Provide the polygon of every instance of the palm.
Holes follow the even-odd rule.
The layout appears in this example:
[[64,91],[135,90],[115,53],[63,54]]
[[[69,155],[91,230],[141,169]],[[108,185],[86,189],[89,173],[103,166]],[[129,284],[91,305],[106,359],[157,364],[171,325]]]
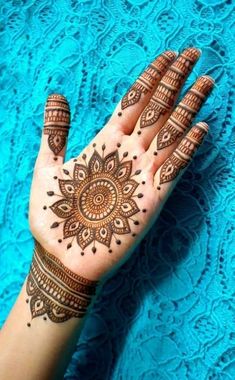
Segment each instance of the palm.
[[[81,263],[87,268],[93,266],[95,253],[98,258],[96,265],[100,266],[95,269],[105,272],[129,252],[130,248],[144,232],[152,216],[156,216],[158,212],[156,190],[153,185],[153,170],[146,166],[145,158],[141,151],[141,146],[137,146],[131,137],[119,137],[111,140],[108,127],[82,152],[79,157],[64,164],[55,166],[36,169],[31,198],[31,217],[35,237],[48,251],[58,256],[64,264],[68,264],[67,260],[72,256],[80,272]],[[130,146],[135,146],[135,151],[130,150]],[[116,126],[116,136],[120,135]],[[111,145],[108,141],[112,141]]]
[[[48,128],[49,137],[44,136],[43,148],[48,143],[56,156],[56,161],[46,152],[42,152],[35,169],[30,202],[30,221],[33,234],[44,248],[56,256],[72,271],[81,275],[85,274],[89,279],[96,279],[116,267],[125,260],[132,249],[143,236],[150,225],[157,216],[175,183],[177,174],[185,167],[198,142],[200,142],[206,129],[205,123],[191,129],[191,137],[195,138],[189,143],[190,136],[183,138],[176,154],[175,150],[183,134],[175,127],[172,133],[172,126],[167,120],[170,115],[170,111],[159,110],[151,104],[151,93],[139,92],[134,85],[118,106],[110,121],[78,157],[63,164],[63,155],[58,154],[65,143],[63,126],[59,125],[60,134],[53,124]],[[201,84],[202,92],[207,93],[213,82],[209,78],[206,90]],[[142,96],[142,104],[137,103]],[[156,78],[156,86],[160,78]]]

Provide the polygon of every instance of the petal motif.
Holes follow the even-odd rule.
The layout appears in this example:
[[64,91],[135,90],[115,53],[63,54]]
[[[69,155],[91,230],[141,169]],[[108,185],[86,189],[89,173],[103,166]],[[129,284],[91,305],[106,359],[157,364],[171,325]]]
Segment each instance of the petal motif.
[[107,226],[101,227],[96,229],[95,238],[97,241],[107,246],[108,247],[110,247],[111,240],[112,236],[112,232],[109,227],[108,224]]
[[79,231],[79,233],[77,235],[77,241],[80,247],[83,249],[89,245],[90,243],[94,241],[94,230],[90,228],[84,227]]
[[27,282],[26,284],[27,294],[31,296],[35,294],[36,292],[37,294],[37,287],[33,278],[31,274],[29,273]]
[[123,183],[122,188],[122,194],[123,194],[125,198],[127,198],[131,197],[134,192],[138,186],[139,185],[135,180],[131,179],[127,180],[127,181]]
[[83,226],[77,219],[76,217],[72,217],[65,221],[63,229],[64,234],[64,238],[68,238],[69,237],[74,236],[80,231]]
[[60,154],[59,153],[64,147],[66,143],[66,135],[60,135],[59,133],[57,134],[49,134],[48,139],[48,144],[50,148],[53,152],[56,155]]
[[88,165],[88,169],[89,173],[101,173],[103,169],[103,161],[101,157],[97,151],[94,151],[94,152],[91,157]]
[[140,211],[136,203],[133,199],[126,199],[122,204],[119,212],[122,216],[127,218],[130,217]]
[[67,320],[73,316],[73,314],[67,310],[65,312],[65,309],[59,306],[53,307],[50,304],[50,307],[48,307],[47,314],[49,318],[52,322],[58,323],[59,322],[63,322]]
[[165,114],[167,110],[162,106],[154,101],[150,101],[150,102],[142,114],[140,120],[140,128],[143,128],[149,126],[153,124],[158,120],[160,116]]
[[123,109],[124,109],[129,106],[134,104],[137,103],[141,96],[141,91],[138,89],[134,88],[134,86],[132,86],[128,91],[127,93],[123,98],[121,102],[122,108]]
[[118,215],[115,219],[110,222],[110,224],[112,231],[118,234],[125,234],[130,232],[130,227],[127,219],[124,217],[120,215]]
[[61,192],[66,198],[70,198],[73,197],[75,192],[74,181],[70,180],[63,180],[59,179],[59,187]]
[[132,161],[126,161],[119,165],[119,166],[115,174],[115,177],[119,179],[122,183],[123,182],[128,180],[131,174],[132,168]]
[[58,217],[63,218],[68,218],[73,215],[74,211],[72,200],[62,199],[50,206],[51,209]]
[[47,308],[46,301],[45,297],[34,294],[36,295],[33,295],[30,301],[30,308],[32,312],[32,318],[34,318],[38,316],[45,315],[43,314],[47,313]]
[[115,173],[117,169],[119,164],[119,161],[118,150],[107,155],[104,160],[104,171],[110,173]]
[[81,164],[75,164],[74,168],[73,177],[74,179],[78,181],[83,181],[86,177],[87,179],[88,174],[88,170],[86,166]]
[[160,173],[160,184],[174,180],[178,175],[181,170],[187,166],[187,161],[182,159],[183,158],[179,158],[179,156],[175,154],[171,154],[173,155],[169,157],[168,158],[164,163],[161,168]]

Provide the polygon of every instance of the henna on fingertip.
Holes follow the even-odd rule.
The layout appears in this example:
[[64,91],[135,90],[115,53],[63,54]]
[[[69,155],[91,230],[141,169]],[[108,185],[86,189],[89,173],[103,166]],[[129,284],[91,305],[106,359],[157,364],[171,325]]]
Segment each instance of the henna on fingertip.
[[45,108],[44,115],[44,129],[43,131],[44,135],[48,135],[48,145],[50,150],[54,153],[55,157],[57,157],[59,153],[63,150],[66,144],[69,129],[70,125],[70,112],[69,105],[66,99],[63,95],[56,94],[52,94],[48,96]]

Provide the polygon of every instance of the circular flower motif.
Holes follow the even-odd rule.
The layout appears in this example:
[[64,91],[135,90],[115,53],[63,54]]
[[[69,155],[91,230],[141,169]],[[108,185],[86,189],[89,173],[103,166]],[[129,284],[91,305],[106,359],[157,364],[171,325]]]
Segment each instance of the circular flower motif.
[[[128,219],[140,210],[132,196],[138,186],[137,182],[131,178],[132,166],[132,161],[120,161],[118,151],[115,151],[102,158],[95,150],[87,165],[77,163],[75,164],[72,178],[68,180],[59,179],[59,185],[63,198],[56,202],[50,206],[51,210],[59,217],[65,219],[63,228],[64,238],[67,238],[76,236],[77,242],[82,249],[97,241],[109,247],[110,246],[113,234],[126,234],[130,232],[130,228]],[[57,226],[58,222],[53,224]]]

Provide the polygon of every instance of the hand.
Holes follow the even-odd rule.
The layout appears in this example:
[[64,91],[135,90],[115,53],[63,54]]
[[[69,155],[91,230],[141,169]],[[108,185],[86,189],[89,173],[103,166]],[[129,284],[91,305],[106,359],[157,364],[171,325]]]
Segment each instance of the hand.
[[75,274],[94,281],[98,280],[125,261],[134,247],[143,237],[160,212],[165,202],[179,178],[186,168],[208,129],[207,123],[201,122],[189,129],[192,120],[200,108],[202,103],[213,87],[213,80],[207,76],[203,76],[198,79],[179,104],[174,108],[180,90],[200,55],[196,48],[189,48],[176,58],[176,54],[171,51],[165,52],[156,59],[137,80],[118,104],[110,120],[79,156],[64,163],[66,143],[70,120],[69,102],[61,95],[50,95],[46,103],[44,129],[39,154],[36,162],[30,200],[30,226],[39,248],[48,251]]

